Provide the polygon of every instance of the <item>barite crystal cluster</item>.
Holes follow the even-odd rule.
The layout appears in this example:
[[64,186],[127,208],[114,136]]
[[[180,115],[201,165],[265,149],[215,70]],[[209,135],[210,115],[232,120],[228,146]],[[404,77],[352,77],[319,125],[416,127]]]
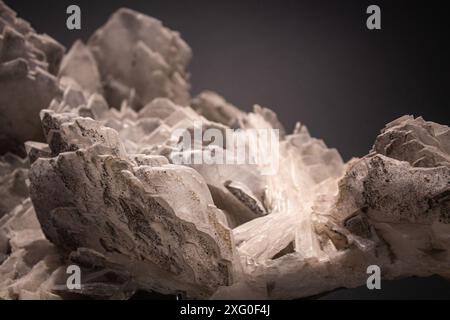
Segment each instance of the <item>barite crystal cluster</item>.
[[[0,299],[68,299],[77,298],[128,299],[138,290],[198,299],[290,299],[314,296],[339,288],[360,286],[366,282],[368,265],[378,265],[385,279],[435,274],[450,277],[450,127],[406,115],[386,125],[368,155],[344,163],[337,150],[327,147],[323,141],[310,136],[306,127],[299,123],[291,134],[286,132],[272,110],[258,106],[250,114],[240,110],[215,93],[208,90],[191,99],[187,67],[192,55],[191,50],[178,33],[170,30],[155,19],[127,9],[120,9],[85,43],[77,41],[68,52],[56,41],[45,35],[39,35],[0,0],[0,183]],[[180,129],[194,132],[199,127],[221,133],[235,128],[236,134],[261,129],[278,130],[277,150],[262,150],[278,153],[276,174],[266,174],[262,165],[255,163],[176,162],[174,156],[190,160],[198,152],[214,149],[214,155],[226,152],[227,146],[201,141],[193,141],[197,148],[179,151],[173,133]],[[81,271],[81,286],[73,289],[67,285],[67,267],[77,265]],[[247,143],[246,148],[251,151],[261,145]]]

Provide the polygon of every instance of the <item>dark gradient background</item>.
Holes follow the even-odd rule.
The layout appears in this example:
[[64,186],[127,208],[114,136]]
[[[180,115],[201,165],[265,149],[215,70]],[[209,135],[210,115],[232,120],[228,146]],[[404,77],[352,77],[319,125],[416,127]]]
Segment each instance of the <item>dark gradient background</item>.
[[[369,151],[376,136],[386,123],[404,114],[420,115],[429,120],[450,125],[449,91],[450,23],[443,1],[369,1],[361,0],[309,1],[229,0],[225,1],[199,0],[131,0],[127,1],[111,0],[5,0],[20,16],[29,21],[38,32],[47,33],[68,47],[78,38],[85,40],[119,7],[128,7],[157,18],[170,28],[178,31],[193,50],[194,57],[190,67],[193,96],[206,88],[216,91],[238,107],[248,110],[256,103],[274,110],[290,132],[297,120],[307,125],[313,135],[324,139],[329,146],[337,148],[346,160],[354,156],[363,156]],[[364,298],[377,299],[450,298],[450,283],[437,277],[422,279],[408,279],[382,282],[382,290],[373,291],[363,288],[333,292],[323,298],[350,299]],[[82,29],[78,31],[66,30],[66,7],[71,4],[79,4],[82,12]],[[382,14],[382,30],[369,31],[366,27],[366,7],[371,4],[380,5]]]

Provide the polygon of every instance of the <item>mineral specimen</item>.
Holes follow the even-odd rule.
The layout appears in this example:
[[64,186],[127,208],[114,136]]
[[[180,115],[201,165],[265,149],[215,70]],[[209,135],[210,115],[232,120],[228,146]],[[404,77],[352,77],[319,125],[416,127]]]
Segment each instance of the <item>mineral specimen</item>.
[[23,143],[28,140],[43,140],[42,131],[38,119],[39,111],[48,106],[50,102],[60,91],[55,75],[58,71],[59,65],[64,53],[64,47],[48,36],[37,34],[26,21],[16,17],[15,13],[0,1],[0,131],[0,154],[9,151],[15,151],[24,156]]
[[[0,150],[0,249],[0,299],[67,299],[84,297],[106,299],[128,299],[138,290],[197,298],[293,299],[312,296],[343,287],[354,287],[366,283],[368,265],[379,265],[386,280],[412,275],[423,276],[435,274],[450,278],[450,128],[412,116],[404,116],[388,124],[382,131],[368,155],[344,163],[337,150],[328,148],[323,141],[311,137],[306,127],[299,123],[292,134],[286,132],[272,110],[258,106],[250,113],[241,111],[214,92],[206,91],[191,99],[187,71],[191,50],[178,34],[165,27],[157,20],[127,9],[120,10],[84,44],[78,40],[63,58],[64,48],[48,36],[39,35],[0,0]],[[81,269],[83,276],[79,289],[66,286],[67,267],[74,265]],[[266,164],[254,161],[259,153],[277,155],[276,173],[268,174]],[[246,133],[260,139],[264,131],[277,132],[276,145],[243,138]],[[240,144],[247,153],[240,163],[234,147]],[[192,148],[179,148],[186,143]]]
[[164,27],[158,20],[127,9],[120,9],[110,18],[108,22],[93,35],[86,46],[80,42],[76,42],[63,61],[60,74],[74,78],[84,88],[90,92],[103,92],[109,104],[115,107],[119,107],[123,99],[128,99],[135,109],[139,109],[156,97],[167,97],[177,103],[188,105],[190,100],[188,78],[186,67],[191,58],[191,48],[180,38],[179,34]]

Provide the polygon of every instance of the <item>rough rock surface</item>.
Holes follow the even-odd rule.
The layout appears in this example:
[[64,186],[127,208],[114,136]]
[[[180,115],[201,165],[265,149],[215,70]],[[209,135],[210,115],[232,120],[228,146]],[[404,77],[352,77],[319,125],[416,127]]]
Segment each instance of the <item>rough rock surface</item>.
[[104,92],[106,99],[112,107],[120,107],[123,100],[129,100],[134,109],[139,109],[149,102],[158,97],[166,97],[179,104],[187,105],[190,99],[187,66],[191,58],[191,49],[181,38],[178,33],[170,30],[162,25],[160,21],[128,9],[121,9],[112,15],[106,24],[102,27],[90,38],[87,47],[80,42],[76,42],[65,58],[61,70],[61,74],[75,79],[82,87],[91,92]]
[[[322,140],[311,137],[306,127],[299,123],[291,134],[286,132],[272,110],[258,106],[250,113],[241,111],[216,93],[206,91],[190,100],[187,66],[192,52],[178,34],[165,27],[157,20],[127,9],[120,9],[84,44],[78,40],[63,58],[63,48],[50,38],[39,35],[0,1],[0,150],[0,214],[0,299],[69,299],[76,298],[129,299],[137,290],[199,298],[291,299],[312,296],[343,287],[355,287],[366,283],[368,265],[379,265],[383,278],[392,279],[407,276],[450,275],[450,128],[408,115],[386,124],[367,156],[344,163],[337,150],[328,148]],[[238,163],[232,146],[202,134],[208,129],[232,142],[258,130],[277,130],[276,146],[260,144],[250,139],[242,143],[250,154],[276,154],[278,163],[276,174],[267,174],[266,164],[257,162]],[[82,288],[68,289],[66,267],[74,264],[82,268]],[[203,161],[231,154],[230,163]],[[26,159],[8,152],[27,153]],[[187,141],[192,148],[179,148]],[[178,132],[189,133],[186,139]]]
[[54,245],[46,239],[41,229],[31,202],[29,197],[0,219],[0,299],[59,299],[59,295],[54,293],[56,276],[60,273],[66,271],[61,268],[62,262],[60,257]]
[[[54,158],[36,160],[31,167],[31,196],[44,232],[47,238],[69,254],[81,248],[88,248],[103,258],[102,265],[115,269],[128,271],[133,282],[141,289],[153,290],[164,293],[184,292],[187,296],[199,298],[211,295],[218,286],[228,285],[233,279],[232,265],[234,245],[230,230],[220,222],[221,212],[215,207],[204,181],[198,173],[187,167],[171,165],[164,157],[126,154],[116,131],[90,119],[43,111],[43,121],[49,128],[47,138]],[[171,191],[177,187],[176,195]]]
[[68,53],[63,58],[59,71],[59,77],[72,77],[78,84],[82,85],[85,90],[90,93],[103,93],[102,81],[95,58],[87,46],[82,41],[78,40],[73,45]]
[[22,202],[29,195],[28,186],[28,165],[27,160],[10,153],[8,153],[0,157],[0,197],[2,200],[0,203],[0,218],[7,213],[11,211],[14,207]]
[[43,138],[38,117],[40,110],[47,107],[59,90],[58,84],[55,76],[64,53],[64,47],[47,35],[37,34],[27,22],[17,17],[15,12],[0,1],[0,131],[0,153],[2,154],[8,151],[12,151],[24,154],[22,144],[28,140],[42,140]]

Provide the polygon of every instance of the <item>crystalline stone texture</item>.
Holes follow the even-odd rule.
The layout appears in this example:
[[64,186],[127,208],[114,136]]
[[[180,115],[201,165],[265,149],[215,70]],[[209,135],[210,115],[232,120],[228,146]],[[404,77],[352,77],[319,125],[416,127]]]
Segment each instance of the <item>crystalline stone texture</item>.
[[38,117],[40,110],[47,107],[52,99],[58,94],[59,89],[55,76],[64,53],[65,48],[48,36],[37,34],[26,21],[16,17],[14,12],[0,1],[0,131],[0,152],[13,151],[23,154],[23,143],[28,140],[42,140],[43,136]]
[[186,68],[191,58],[191,49],[181,38],[178,33],[172,31],[163,26],[160,21],[127,9],[120,9],[112,16],[104,26],[95,32],[86,46],[80,42],[76,42],[64,59],[61,69],[60,74],[71,77],[77,81],[84,88],[90,92],[104,92],[107,101],[114,107],[119,107],[123,99],[128,99],[133,108],[139,109],[156,97],[167,97],[177,103],[188,104],[190,99],[188,77]]
[[[306,127],[299,123],[292,134],[286,133],[272,110],[258,106],[250,114],[241,111],[214,92],[206,91],[191,99],[187,71],[191,50],[178,33],[168,29],[157,20],[127,9],[118,10],[85,44],[78,40],[64,57],[64,48],[46,35],[39,35],[0,1],[0,149],[0,245],[0,299],[69,299],[75,297],[127,299],[138,289],[166,294],[182,294],[191,298],[236,298],[285,299],[313,296],[341,287],[355,287],[365,283],[367,265],[380,265],[386,280],[411,275],[424,276],[436,274],[449,278],[450,220],[450,128],[407,115],[386,125],[367,156],[344,163],[336,150],[328,148],[323,141],[311,137]],[[195,141],[197,149],[179,151],[172,135],[178,129],[196,131],[199,127],[225,133],[230,128],[246,131],[264,129],[279,129],[279,167],[276,175],[266,175],[259,164],[174,163],[174,155],[192,159],[198,152],[213,148],[219,156],[227,151],[228,146]],[[71,290],[66,286],[66,267],[72,263],[80,266],[83,273],[83,288]],[[257,146],[249,142],[247,148],[254,150]]]

